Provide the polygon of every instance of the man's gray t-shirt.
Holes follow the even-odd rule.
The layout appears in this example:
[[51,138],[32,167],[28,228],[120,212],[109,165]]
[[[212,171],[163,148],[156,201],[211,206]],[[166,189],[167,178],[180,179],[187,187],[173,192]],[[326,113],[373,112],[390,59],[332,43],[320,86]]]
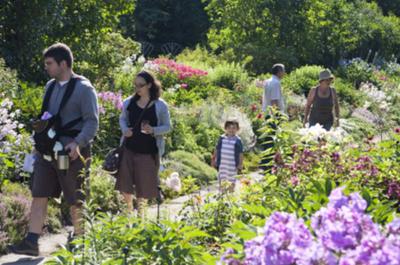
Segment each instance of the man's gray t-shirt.
[[[92,141],[98,129],[99,124],[97,96],[95,90],[89,80],[82,76],[74,75],[74,77],[78,77],[74,90],[68,101],[61,111],[60,115],[61,119],[61,124],[62,126],[78,118],[82,117],[83,120],[70,129],[82,130],[74,140],[78,143],[80,147],[84,147],[88,145],[88,143]],[[57,114],[64,94],[68,86],[68,82],[62,85],[57,81],[53,90],[49,103],[48,112],[53,115]],[[64,146],[73,140],[71,137],[59,137]],[[55,80],[53,79],[46,84],[46,92],[50,84]]]

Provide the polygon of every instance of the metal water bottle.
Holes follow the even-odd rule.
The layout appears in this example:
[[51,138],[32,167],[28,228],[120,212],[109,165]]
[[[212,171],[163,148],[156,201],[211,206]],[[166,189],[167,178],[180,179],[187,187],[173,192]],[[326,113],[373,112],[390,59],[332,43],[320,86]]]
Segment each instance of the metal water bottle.
[[65,171],[69,169],[69,155],[67,151],[69,150],[67,150],[61,149],[63,150],[58,151],[57,156],[57,166],[59,170],[65,170]]

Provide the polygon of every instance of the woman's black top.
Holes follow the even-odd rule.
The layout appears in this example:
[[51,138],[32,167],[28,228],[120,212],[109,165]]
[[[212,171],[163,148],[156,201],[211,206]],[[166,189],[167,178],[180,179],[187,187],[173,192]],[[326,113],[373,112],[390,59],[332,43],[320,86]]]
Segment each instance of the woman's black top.
[[[145,120],[149,121],[149,125],[153,127],[157,126],[157,117],[156,113],[155,104],[153,104],[145,110],[145,112],[138,124],[133,130],[133,136],[125,139],[125,143],[127,148],[136,153],[149,154],[154,154],[158,153],[158,150],[155,137],[149,134],[145,134],[141,132],[141,123]],[[129,119],[129,127],[134,127],[141,115],[144,110],[138,106],[136,100],[128,106]]]

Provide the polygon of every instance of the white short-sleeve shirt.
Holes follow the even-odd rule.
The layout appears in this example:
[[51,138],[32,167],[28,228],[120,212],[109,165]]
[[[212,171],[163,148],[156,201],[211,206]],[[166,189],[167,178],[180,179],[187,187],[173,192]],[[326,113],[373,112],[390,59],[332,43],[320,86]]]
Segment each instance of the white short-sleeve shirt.
[[285,112],[285,105],[283,95],[281,89],[281,82],[279,78],[277,76],[273,75],[270,79],[268,79],[264,87],[263,99],[262,103],[262,108],[264,113],[266,112],[267,106],[272,106],[271,102],[274,100],[278,100],[278,106],[281,112]]

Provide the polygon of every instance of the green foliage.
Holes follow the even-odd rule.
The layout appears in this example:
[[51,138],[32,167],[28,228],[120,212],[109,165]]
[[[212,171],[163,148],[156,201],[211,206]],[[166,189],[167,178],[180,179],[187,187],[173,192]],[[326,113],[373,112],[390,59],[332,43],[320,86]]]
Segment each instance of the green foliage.
[[265,1],[259,0],[245,1],[216,0],[210,1],[206,9],[210,17],[211,25],[208,35],[210,45],[212,49],[225,55],[229,60],[239,62],[249,62],[248,67],[258,73],[264,72],[271,67],[274,63],[281,62],[291,68],[306,64],[315,64],[329,66],[335,66],[340,59],[367,55],[369,51],[378,52],[381,57],[388,59],[399,54],[400,32],[399,28],[400,20],[397,16],[384,16],[376,4],[365,1],[348,1],[342,0],[316,1],[312,0],[292,1]]
[[6,67],[5,62],[3,58],[0,58],[0,95],[3,94],[6,96],[10,97],[14,97],[16,92],[18,88],[17,72]]
[[[162,1],[158,0],[152,1],[145,1],[141,0],[136,2],[136,6],[135,10],[122,17],[120,25],[124,34],[138,40],[151,43],[154,47],[153,51],[149,51],[144,55],[157,56],[155,55],[170,53],[174,55],[184,47],[193,47],[197,44],[204,41],[206,36],[206,32],[209,26],[207,15],[204,10],[204,5],[201,0],[183,1]],[[169,51],[163,50],[161,46],[169,42],[174,42],[181,46],[176,50],[173,49]]]
[[91,54],[83,56],[77,58],[76,68],[79,73],[81,73],[91,80],[95,81],[99,85],[112,83],[113,72],[123,65],[123,61],[135,54],[138,54],[140,50],[140,45],[129,38],[125,38],[119,33],[112,32],[103,36],[99,43],[87,43],[88,48],[91,48]]
[[352,60],[346,64],[340,67],[338,70],[339,75],[351,82],[356,89],[360,86],[361,82],[369,82],[374,81],[373,77],[373,66],[371,65],[367,62],[359,58],[357,58]]
[[198,45],[193,49],[189,49],[187,48],[182,51],[176,58],[177,61],[198,69],[208,70],[209,68],[213,68],[217,66],[222,62],[225,61],[221,58],[215,54],[209,51],[205,48],[199,45]]
[[23,82],[19,83],[19,88],[16,92],[13,101],[15,108],[20,110],[21,112],[18,120],[29,128],[29,121],[36,118],[40,113],[43,98],[44,94],[44,87],[34,85]]
[[222,51],[228,59],[241,62],[250,62],[249,67],[259,73],[268,69],[279,60],[291,65],[297,65],[303,52],[306,48],[304,44],[304,36],[307,36],[306,31],[306,21],[305,10],[308,8],[307,1],[269,1],[268,3],[264,1],[210,1],[206,9],[210,17],[211,23],[211,27],[208,36],[210,45],[212,49]]
[[115,179],[111,176],[105,172],[100,169],[99,165],[95,165],[97,166],[92,166],[92,170],[90,180],[90,203],[93,208],[97,211],[114,213],[118,213],[125,205],[122,200],[122,198],[119,194],[119,192],[115,190]]
[[196,227],[207,233],[210,237],[206,239],[206,243],[210,245],[209,253],[213,253],[217,250],[214,248],[226,240],[226,232],[235,219],[234,209],[236,209],[235,201],[231,194],[220,193],[205,198],[203,203],[201,197],[197,196],[188,202],[181,212],[182,220],[188,225]]
[[211,70],[208,77],[210,83],[216,86],[227,88],[232,90],[236,88],[236,86],[247,82],[248,78],[247,74],[243,67],[235,63],[221,63]]
[[377,134],[377,128],[372,124],[366,122],[358,118],[354,117],[353,117],[348,118],[348,119],[341,121],[341,126],[344,130],[350,134],[351,134],[354,139],[354,140],[358,142],[361,141],[367,137],[372,137],[372,136]]
[[53,258],[46,264],[76,264],[80,263],[91,264],[152,264],[156,265],[173,264],[211,264],[215,263],[215,258],[206,253],[205,247],[200,242],[209,235],[192,226],[184,226],[180,223],[167,222],[165,221],[158,224],[154,223],[143,223],[136,219],[119,216],[116,217],[110,214],[100,214],[95,218],[91,213],[87,218],[87,223],[88,231],[85,236],[76,240],[75,242],[79,247],[73,254],[65,249],[62,249],[53,254]]
[[205,163],[198,157],[194,154],[187,151],[183,151],[179,150],[180,151],[175,151],[168,154],[165,162],[165,166],[170,169],[177,172],[182,176],[191,176],[196,179],[200,183],[208,183],[216,178],[217,173],[215,169]]
[[[5,253],[7,245],[19,242],[25,235],[28,229],[28,225],[30,209],[30,203],[31,199],[30,190],[24,185],[17,183],[7,183],[2,186],[0,194],[0,239],[0,253]],[[57,212],[53,204],[50,204],[48,208],[48,215],[45,224],[47,231],[58,231],[61,227],[60,216],[59,211]]]
[[173,122],[173,129],[174,133],[168,135],[166,142],[167,142],[167,151],[169,152],[177,150],[182,150],[193,153],[204,160],[209,161],[209,156],[215,146],[217,138],[221,134],[221,130],[218,125],[207,123],[205,121],[199,120],[200,113],[192,107],[192,109],[183,108],[181,109],[171,109],[171,118]]
[[324,69],[320,66],[312,66],[314,65],[309,66],[307,65],[296,69],[290,73],[287,77],[283,79],[283,83],[282,86],[286,89],[295,93],[299,95],[304,95],[306,98],[308,95],[308,93],[312,87],[318,86],[319,73]]
[[355,107],[360,106],[363,102],[363,98],[361,93],[357,90],[356,90],[352,84],[340,78],[335,78],[333,85],[337,93],[337,96],[340,103],[344,103],[345,102],[351,106]]
[[[119,126],[119,122],[120,110],[117,109],[113,102],[101,100],[99,100],[100,105],[99,122],[99,129],[96,136],[96,143],[93,147],[93,153],[97,155],[105,156],[112,148],[119,146],[121,137],[121,131]],[[120,97],[121,95],[116,94]]]
[[[45,78],[42,68],[42,50],[57,41],[63,42],[70,46],[77,60],[77,65],[81,65],[83,69],[88,69],[91,64],[93,68],[102,67],[110,69],[113,65],[99,61],[99,55],[103,54],[106,58],[100,58],[102,60],[110,57],[104,53],[104,42],[108,41],[108,32],[116,28],[120,15],[128,12],[134,8],[134,1],[128,1],[120,0],[109,2],[91,0],[87,1],[49,1],[40,0],[36,1],[3,1],[0,10],[0,23],[2,27],[0,33],[0,54],[12,68],[17,69],[20,76],[23,80],[39,82],[43,82]],[[93,72],[98,69],[89,69]],[[95,74],[101,74],[101,70]]]

